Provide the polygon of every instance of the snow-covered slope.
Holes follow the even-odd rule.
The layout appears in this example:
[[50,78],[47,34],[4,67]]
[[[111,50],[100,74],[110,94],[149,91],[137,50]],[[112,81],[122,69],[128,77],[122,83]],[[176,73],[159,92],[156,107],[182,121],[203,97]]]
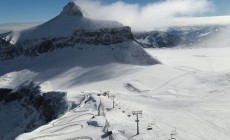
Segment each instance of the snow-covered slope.
[[[66,92],[68,101],[77,104],[77,106],[60,117],[42,126],[31,132],[19,135],[16,140],[58,140],[89,139],[100,140],[119,139],[117,140],[130,139],[136,140],[144,139],[169,140],[172,136],[178,140],[229,140],[230,116],[229,108],[230,104],[229,87],[230,76],[229,71],[229,63],[230,59],[229,48],[212,48],[176,50],[148,50],[152,57],[135,42],[129,27],[118,27],[89,30],[87,29],[73,31],[70,36],[62,36],[50,38],[49,34],[43,38],[37,39],[22,39],[13,44],[7,40],[1,40],[3,45],[4,51],[9,53],[2,53],[5,57],[0,63],[0,88],[9,88],[13,89],[21,85],[24,81],[31,80],[39,83],[43,92],[54,91]],[[9,104],[0,114],[6,126],[16,126],[9,121],[15,113],[10,112],[11,117],[7,118],[6,113],[10,109],[17,112],[23,102],[19,102],[17,107],[12,109]],[[136,116],[133,115],[133,111],[139,111],[142,110],[142,115],[139,116],[140,134],[136,136]],[[162,59],[164,65],[148,65],[150,64],[159,64],[155,57]],[[13,131],[7,132],[0,130],[7,136],[16,135]],[[105,95],[115,96],[115,103],[113,109],[113,101]],[[81,18],[78,13],[69,12],[78,18]],[[35,30],[26,31],[32,35],[36,34]],[[8,140],[12,140],[5,136],[1,139]],[[23,111],[18,115],[23,116],[21,115],[27,111]],[[17,119],[23,119],[22,116]],[[11,34],[13,39],[14,34]],[[70,13],[67,11],[63,13]],[[47,25],[44,24],[39,27]]]
[[94,30],[104,28],[110,28],[123,27],[123,25],[117,22],[114,22],[94,20],[86,18],[79,16],[64,15],[60,15],[42,25],[41,25],[27,31],[22,32],[19,38],[19,40],[28,39],[39,39],[45,37],[47,38],[52,37],[64,37],[72,35],[73,31],[81,29],[84,30]]
[[15,32],[7,37],[5,38],[10,41],[15,43],[18,41],[36,39],[47,38],[62,37],[71,36],[75,30],[84,30],[91,31],[104,28],[116,28],[123,27],[123,25],[115,21],[110,21],[96,20],[85,18],[83,13],[81,9],[76,5],[72,2],[70,2],[64,7],[62,12],[57,16],[49,21],[45,23],[30,29],[22,31]]
[[[166,50],[147,50],[153,55],[161,58],[165,65],[142,66],[112,63],[99,66],[83,67],[73,67],[52,77],[48,77],[48,75],[55,74],[55,70],[50,70],[46,73],[42,72],[39,75],[32,78],[33,79],[40,77],[42,90],[46,91],[57,89],[67,91],[69,100],[76,100],[75,96],[83,94],[92,96],[92,100],[82,105],[67,113],[62,117],[46,125],[41,127],[30,133],[23,134],[18,137],[18,140],[39,139],[67,139],[80,138],[101,140],[104,135],[103,130],[108,130],[113,132],[112,136],[116,139],[131,139],[135,140],[142,139],[146,139],[167,140],[171,138],[170,134],[176,132],[175,138],[179,140],[212,140],[220,138],[222,140],[228,140],[230,137],[227,132],[229,128],[229,96],[228,92],[229,86],[229,67],[228,60],[230,59],[229,48],[217,48],[213,49],[207,48],[202,49]],[[132,111],[137,111],[142,109],[142,114],[140,117],[140,134],[136,136],[136,116],[132,115]],[[107,97],[102,96],[102,92],[110,90],[110,96],[115,94],[115,108],[113,109],[113,101]],[[204,63],[204,61],[210,62],[214,68],[208,67],[208,63]],[[109,124],[105,124],[105,118]],[[203,64],[207,65],[204,69]],[[109,139],[109,136],[104,138]]]
[[[228,133],[229,125],[229,89],[229,61],[230,59],[229,48],[219,48],[186,49],[182,50],[148,50],[153,56],[163,60],[161,61],[167,65],[161,65],[143,66],[112,63],[108,63],[100,65],[93,65],[86,67],[75,65],[73,61],[67,63],[66,59],[62,61],[63,55],[61,49],[58,51],[60,55],[55,54],[52,60],[48,60],[48,54],[41,55],[45,58],[41,61],[42,56],[32,65],[25,65],[21,70],[28,67],[27,72],[31,80],[42,82],[41,86],[43,91],[61,90],[67,92],[67,97],[69,101],[79,101],[78,96],[87,95],[93,97],[88,101],[83,103],[71,111],[67,112],[63,117],[54,120],[46,125],[40,127],[32,132],[23,134],[17,137],[18,140],[41,139],[51,139],[55,140],[62,139],[92,139],[101,140],[102,136],[108,139],[110,138],[105,136],[107,130],[112,131],[114,139],[131,139],[135,140],[142,139],[150,139],[163,140],[170,139],[170,134],[176,132],[177,133],[174,137],[178,140],[213,140],[218,139],[225,140],[229,140],[230,137]],[[7,83],[10,77],[15,81],[21,82],[21,78],[26,76],[21,74],[21,71],[14,69],[15,73],[2,74],[1,83]],[[140,134],[136,136],[136,116],[132,116],[132,111],[137,111],[142,109],[142,114],[140,118]],[[115,109],[112,108],[112,100],[107,97],[101,97],[96,93],[102,93],[109,90],[111,95],[115,95]],[[126,86],[131,84],[134,91]],[[5,61],[5,66],[10,63]],[[69,53],[73,49],[69,48]],[[73,57],[69,56],[69,61]],[[104,106],[99,106],[101,102]]]
[[[22,133],[31,131],[36,128],[49,122],[57,117],[64,112],[58,105],[66,102],[49,97],[55,94],[55,97],[59,98],[59,92],[48,92],[47,88],[51,91],[57,91],[61,90],[61,94],[67,90],[62,90],[62,86],[56,90],[52,89],[50,86],[49,80],[59,77],[65,78],[60,75],[67,73],[72,74],[73,82],[69,81],[71,77],[66,77],[67,83],[61,83],[67,86],[76,82],[80,84],[89,83],[109,78],[113,68],[118,69],[114,65],[122,65],[127,64],[131,66],[140,65],[150,65],[161,63],[148,54],[140,45],[136,43],[131,32],[131,29],[116,22],[91,20],[84,17],[79,7],[70,2],[63,10],[60,15],[49,21],[36,27],[29,29],[1,34],[0,45],[0,88],[4,88],[0,96],[0,115],[1,125],[8,126],[7,128],[1,127],[0,132],[0,139],[7,140],[13,139],[18,135]],[[47,94],[40,93],[40,91],[34,94],[32,89],[31,93],[26,90],[18,88],[22,84],[29,80],[34,81],[39,83],[43,83],[42,86],[47,87],[44,92],[47,92]],[[76,94],[67,94],[68,101],[78,104],[82,93],[77,91]],[[93,108],[97,111],[96,107],[98,102],[95,104],[90,104],[89,109],[90,115],[86,115],[86,120],[90,120],[95,113],[90,112]],[[101,127],[106,124],[102,122],[106,118],[96,118],[101,124],[97,130],[101,130]],[[92,127],[86,127],[86,132],[89,130],[95,131],[94,120],[91,120]],[[64,127],[57,130],[47,132],[52,133],[60,130],[68,131]],[[87,76],[94,77],[89,81],[85,81]],[[93,138],[98,137],[95,133],[91,133]],[[15,121],[9,121],[16,116]],[[5,89],[10,90],[6,94]],[[79,125],[73,128],[79,129]],[[74,81],[75,78],[81,81]],[[103,131],[97,134],[104,134]],[[11,92],[13,88],[16,92]],[[121,70],[121,74],[125,73]],[[57,112],[53,111],[54,108]],[[83,126],[89,126],[87,124]],[[67,71],[72,70],[72,72]],[[33,86],[29,84],[32,88]]]

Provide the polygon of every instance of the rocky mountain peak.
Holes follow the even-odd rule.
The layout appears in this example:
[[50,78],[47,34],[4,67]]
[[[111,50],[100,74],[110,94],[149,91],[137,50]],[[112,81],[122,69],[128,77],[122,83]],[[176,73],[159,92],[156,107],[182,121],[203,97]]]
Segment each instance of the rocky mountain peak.
[[81,8],[73,2],[69,2],[63,9],[63,11],[59,14],[61,15],[74,16],[78,16],[83,17],[83,12]]

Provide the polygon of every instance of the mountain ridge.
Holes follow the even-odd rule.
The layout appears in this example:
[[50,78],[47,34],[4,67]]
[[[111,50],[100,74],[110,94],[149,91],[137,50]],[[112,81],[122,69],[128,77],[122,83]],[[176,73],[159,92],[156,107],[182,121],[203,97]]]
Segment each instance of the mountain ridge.
[[[159,64],[160,62],[156,59],[149,55],[138,43],[134,38],[130,27],[121,24],[117,22],[111,21],[94,20],[84,17],[81,9],[76,5],[72,1],[64,7],[62,12],[57,16],[45,23],[32,28],[16,32],[11,32],[4,34],[0,35],[2,37],[0,40],[0,61],[10,61],[16,58],[25,59],[21,57],[31,58],[30,59],[36,58],[45,54],[56,57],[50,54],[59,50],[63,50],[63,56],[66,55],[67,51],[64,51],[67,47],[74,50],[70,53],[75,52],[80,56],[74,56],[74,58],[83,61],[75,64],[77,65],[85,63],[87,62],[85,61],[90,59],[85,56],[89,56],[88,52],[82,50],[88,50],[91,54],[93,56],[91,61],[97,60],[99,57],[102,62],[93,62],[96,64],[100,64],[109,63],[108,59],[111,62],[132,64],[139,65],[148,65]],[[104,60],[100,57],[105,56]],[[80,55],[81,53],[85,53],[85,55]],[[87,63],[91,63],[88,60]],[[106,55],[101,53],[106,53]]]

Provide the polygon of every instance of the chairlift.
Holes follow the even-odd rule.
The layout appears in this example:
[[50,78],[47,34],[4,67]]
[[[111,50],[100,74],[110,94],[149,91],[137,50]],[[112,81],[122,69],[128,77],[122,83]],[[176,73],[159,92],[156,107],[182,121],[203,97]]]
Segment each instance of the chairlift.
[[170,134],[171,136],[170,140],[176,140],[176,138],[174,136],[178,135],[177,134],[176,128],[175,130],[172,130]]
[[152,130],[153,129],[151,125],[148,125],[147,128],[147,130]]
[[171,131],[171,135],[177,135],[177,130],[176,129]]

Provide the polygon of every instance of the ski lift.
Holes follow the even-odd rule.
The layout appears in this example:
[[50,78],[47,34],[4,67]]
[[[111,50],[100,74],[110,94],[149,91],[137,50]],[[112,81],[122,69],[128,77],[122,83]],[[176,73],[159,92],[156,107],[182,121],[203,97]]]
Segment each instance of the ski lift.
[[175,129],[171,131],[171,135],[177,135],[177,130]]
[[148,123],[147,130],[152,130],[153,129],[151,125],[149,124]]
[[177,135],[177,130],[175,129],[176,130],[172,130],[170,134],[171,136],[170,140],[176,140],[175,136]]

